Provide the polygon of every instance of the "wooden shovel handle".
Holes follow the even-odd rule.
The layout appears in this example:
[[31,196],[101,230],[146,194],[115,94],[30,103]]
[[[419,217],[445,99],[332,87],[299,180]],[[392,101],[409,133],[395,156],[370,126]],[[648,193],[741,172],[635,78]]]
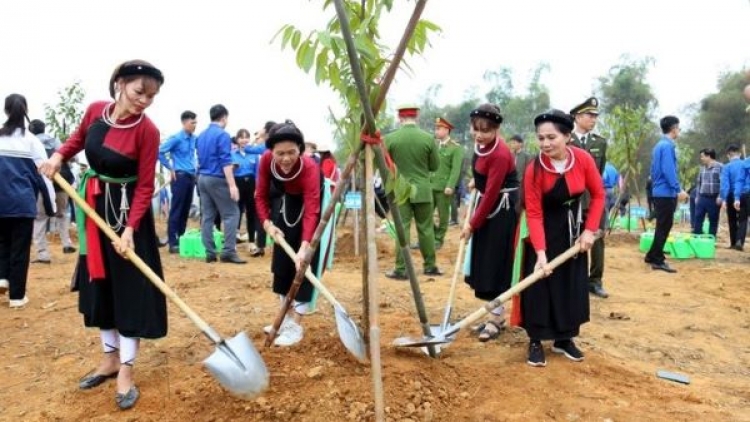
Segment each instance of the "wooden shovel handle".
[[[453,329],[454,333],[476,322],[492,310],[500,306],[505,302],[511,299],[514,295],[518,294],[539,280],[545,277],[543,269],[538,269],[531,274],[496,298],[463,319]],[[550,269],[556,268],[580,252],[580,243],[576,242],[574,245],[548,263]],[[603,233],[600,230],[595,233],[595,239],[601,237]],[[452,335],[453,333],[449,333],[446,335]]]
[[[334,307],[341,305],[339,303],[332,294],[312,272],[309,266],[306,270],[305,275],[308,279]],[[296,256],[296,252],[291,247],[282,236],[274,236],[274,241],[281,246],[291,259],[294,260]]]
[[[459,246],[456,259],[453,275],[451,283],[447,305],[448,307],[452,306],[455,297],[457,282],[464,265],[466,243],[467,245],[467,239],[461,238],[459,242]],[[472,215],[477,198],[477,191],[475,188],[471,194],[469,203],[464,220],[464,226],[466,226],[471,220]],[[463,230],[462,226],[459,230]]]
[[[222,341],[220,336],[178,296],[132,249],[127,249],[124,254],[127,259],[132,263],[168,298],[177,305],[196,326],[214,343],[218,344]],[[76,204],[102,231],[109,238],[114,241],[119,241],[120,237],[110,227],[85,200],[81,198],[76,190],[57,172],[53,179],[69,196]]]

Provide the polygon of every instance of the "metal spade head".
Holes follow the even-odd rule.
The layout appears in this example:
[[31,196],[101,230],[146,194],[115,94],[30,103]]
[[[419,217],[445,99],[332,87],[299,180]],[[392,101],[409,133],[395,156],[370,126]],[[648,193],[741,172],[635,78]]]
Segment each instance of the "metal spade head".
[[406,337],[401,337],[394,340],[392,344],[396,347],[420,347],[446,345],[452,343],[456,337],[456,333],[460,330],[460,326],[451,326],[444,329],[438,326],[437,331],[441,331],[433,336],[420,338]]
[[[430,338],[436,338],[441,337],[443,332],[445,331],[441,325],[433,325],[435,324],[429,326],[430,332]],[[433,345],[436,354],[439,355],[441,352],[443,347],[447,347],[448,343],[446,343],[442,348],[438,345]],[[429,355],[428,347],[424,346],[426,347],[421,347],[422,352],[427,355]]]
[[224,388],[232,394],[240,398],[250,400],[261,394],[269,386],[269,373],[261,357],[245,333],[241,332],[231,339],[221,341],[214,352],[202,362]]
[[454,341],[450,338],[442,336],[438,337],[425,337],[421,338],[407,337],[402,337],[398,338],[393,341],[393,345],[396,347],[425,347],[430,345],[434,346],[446,344]]
[[363,338],[357,326],[351,318],[341,306],[337,304],[334,307],[334,312],[339,336],[346,349],[360,362],[367,362],[367,357],[366,346]]

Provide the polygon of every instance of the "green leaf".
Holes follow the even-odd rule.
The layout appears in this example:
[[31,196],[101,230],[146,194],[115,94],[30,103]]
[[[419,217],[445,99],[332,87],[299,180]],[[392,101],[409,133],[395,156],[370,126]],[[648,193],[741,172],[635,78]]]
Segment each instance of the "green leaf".
[[294,50],[297,50],[300,44],[301,36],[301,31],[296,29],[295,29],[291,37],[291,45]]
[[327,58],[328,49],[324,47],[318,54],[316,58],[316,71],[315,76],[316,84],[320,85],[320,83],[328,78],[328,56]]
[[305,57],[307,53],[307,49],[309,48],[309,43],[305,42],[301,44],[297,50],[296,58],[296,62],[299,68],[303,69],[304,70],[305,68],[304,63]]
[[332,41],[330,33],[323,31],[318,31],[317,33],[318,37],[318,41],[325,47],[329,49],[333,48],[332,47]]
[[329,82],[332,88],[337,91],[340,91],[341,81],[341,77],[338,65],[334,62],[331,62],[328,68]]
[[419,24],[423,26],[425,29],[436,32],[442,32],[442,31],[441,27],[431,21],[424,19],[419,20]]
[[285,49],[289,42],[295,29],[292,25],[287,25],[284,31],[282,39],[281,48],[282,50]]
[[309,72],[312,68],[315,62],[316,52],[318,43],[316,42],[314,43],[308,39],[306,43],[308,47],[304,55],[303,62],[303,68],[305,72]]

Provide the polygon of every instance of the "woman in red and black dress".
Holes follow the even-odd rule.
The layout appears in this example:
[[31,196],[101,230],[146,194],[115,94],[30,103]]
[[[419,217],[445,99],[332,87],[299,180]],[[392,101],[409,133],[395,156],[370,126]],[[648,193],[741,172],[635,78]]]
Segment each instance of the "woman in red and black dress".
[[[525,247],[524,273],[528,274],[541,267],[549,275],[531,286],[521,294],[521,324],[525,329],[530,339],[528,363],[533,366],[546,366],[546,361],[541,340],[554,340],[552,351],[561,354],[574,361],[583,361],[583,354],[575,345],[573,338],[579,335],[580,326],[589,320],[588,267],[587,252],[591,246],[603,212],[605,195],[601,177],[591,156],[584,150],[568,146],[574,122],[566,113],[554,109],[535,117],[534,122],[541,152],[534,162],[527,166],[523,188],[530,240]],[[580,241],[581,253],[550,272],[547,263],[571,247]],[[584,221],[579,197],[587,190],[591,193],[591,205]]]
[[[464,279],[474,291],[476,297],[483,300],[492,300],[510,287],[512,272],[512,257],[514,253],[514,237],[517,221],[515,205],[518,200],[518,192],[519,184],[512,154],[499,134],[499,128],[503,119],[498,106],[491,104],[483,104],[471,112],[471,129],[475,142],[474,155],[472,163],[474,187],[479,191],[476,209],[468,224],[462,229],[461,237],[467,239],[473,236],[470,266],[470,274]],[[491,318],[478,327],[480,341],[487,341],[499,336],[504,325],[504,309],[502,306],[491,311]]]
[[79,388],[86,389],[96,387],[110,378],[117,377],[116,403],[122,410],[132,407],[140,396],[132,375],[140,338],[158,339],[167,335],[167,313],[165,297],[136,267],[121,256],[128,249],[133,249],[159,277],[163,275],[151,206],[160,132],[144,112],[152,103],[164,80],[161,71],[145,61],[136,60],[123,63],[115,69],[110,81],[110,94],[115,102],[95,102],[88,107],[78,129],[42,167],[42,172],[50,177],[59,171],[61,163],[70,159],[84,149],[90,167],[81,177],[80,192],[84,198],[120,236],[119,242],[112,242],[88,219],[81,215],[77,216],[81,254],[74,276],[74,286],[79,292],[79,311],[83,314],[85,327],[99,327],[104,356],[98,368],[80,381]]
[[[306,253],[320,219],[321,193],[323,180],[320,168],[313,158],[304,154],[305,144],[303,135],[290,120],[272,127],[266,142],[267,151],[262,155],[259,166],[255,198],[258,216],[266,232],[272,236],[281,235],[292,248],[299,252],[293,261],[279,245],[274,245],[271,268],[273,275],[273,291],[280,296],[282,303],[292,284],[298,268]],[[300,324],[302,316],[306,313],[312,297],[313,287],[305,278],[274,342],[278,346],[291,346],[302,340],[304,330]],[[317,268],[320,253],[316,253],[310,266],[311,270]],[[271,327],[264,327],[267,332]]]

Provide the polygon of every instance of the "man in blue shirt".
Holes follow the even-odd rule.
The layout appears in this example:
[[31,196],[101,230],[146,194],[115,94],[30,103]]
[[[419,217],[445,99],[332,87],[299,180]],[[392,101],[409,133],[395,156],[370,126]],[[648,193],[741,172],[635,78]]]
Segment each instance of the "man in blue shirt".
[[726,208],[730,240],[729,249],[743,250],[747,229],[748,211],[748,192],[750,192],[750,184],[747,184],[745,168],[744,162],[741,159],[740,148],[735,144],[730,144],[726,150],[729,160],[727,164],[723,166],[720,178],[720,192],[719,196],[722,203],[722,208]]
[[673,273],[678,272],[666,263],[663,249],[673,224],[673,216],[677,206],[678,199],[683,200],[687,198],[687,194],[680,186],[677,171],[677,160],[675,142],[680,132],[679,119],[672,115],[663,117],[660,121],[660,125],[663,135],[653,149],[650,174],[652,182],[652,187],[656,225],[653,244],[643,260],[651,265],[652,269]]
[[606,217],[605,224],[609,225],[609,215],[617,200],[615,193],[615,188],[619,187],[619,182],[620,176],[617,170],[611,162],[606,162],[604,172],[602,177],[606,195]]
[[206,262],[211,263],[217,260],[216,246],[213,237],[214,221],[218,213],[222,218],[224,230],[224,245],[220,257],[221,262],[243,264],[247,261],[240,259],[236,251],[236,236],[239,220],[239,209],[237,203],[239,199],[239,193],[234,176],[234,169],[231,155],[232,147],[231,137],[225,130],[228,118],[228,110],[221,103],[211,107],[210,112],[211,123],[198,137],[197,141],[198,167],[198,188],[201,201],[201,226],[202,242],[206,251]]
[[172,199],[169,212],[168,227],[168,235],[169,253],[179,253],[179,237],[183,235],[186,229],[190,208],[192,203],[195,186],[196,168],[195,151],[196,139],[194,135],[196,127],[196,114],[191,111],[185,111],[181,114],[182,130],[165,141],[159,148],[159,162],[171,172],[171,189]]

